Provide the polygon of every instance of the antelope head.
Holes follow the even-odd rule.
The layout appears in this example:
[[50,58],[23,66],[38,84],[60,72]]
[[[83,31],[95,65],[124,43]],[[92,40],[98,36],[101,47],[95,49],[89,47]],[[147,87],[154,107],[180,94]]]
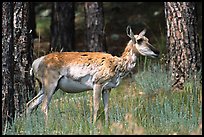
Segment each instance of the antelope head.
[[139,35],[134,35],[130,26],[128,26],[126,30],[127,31],[127,35],[131,38],[131,42],[132,42],[134,47],[138,53],[144,56],[149,56],[154,58],[159,56],[159,51],[151,45],[148,41],[149,41],[148,38],[147,38],[144,36],[146,32],[146,29],[145,29],[138,34]]

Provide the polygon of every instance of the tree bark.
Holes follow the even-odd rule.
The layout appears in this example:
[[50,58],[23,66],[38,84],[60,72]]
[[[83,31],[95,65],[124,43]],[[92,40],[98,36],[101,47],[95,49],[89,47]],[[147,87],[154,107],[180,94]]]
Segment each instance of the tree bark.
[[74,49],[74,38],[75,32],[74,28],[75,28],[74,22],[75,16],[75,7],[74,2],[54,2],[52,6],[51,26],[51,51],[73,51]]
[[172,87],[176,90],[183,89],[183,85],[186,80],[190,77],[190,75],[196,76],[196,72],[199,71],[201,63],[200,60],[200,54],[198,37],[197,28],[197,20],[195,3],[193,2],[165,2],[165,12],[167,28],[167,37],[168,59],[169,67],[172,71],[172,79],[173,83]]
[[15,93],[14,96],[14,100],[16,115],[19,116],[23,112],[24,112],[26,102],[30,100],[34,95],[34,84],[33,77],[29,75],[31,74],[29,72],[32,64],[33,58],[33,45],[31,32],[31,28],[29,18],[30,14],[29,9],[29,2],[14,2],[14,16],[13,14],[14,22],[13,20],[14,28],[13,32],[14,36],[14,65],[14,89]]
[[106,47],[104,31],[104,18],[103,3],[101,2],[85,2],[85,11],[86,29],[86,41],[85,39],[86,47],[87,45],[89,51],[106,51]]
[[5,124],[7,121],[11,124],[13,120],[14,116],[15,109],[14,104],[14,88],[13,72],[14,68],[13,59],[14,59],[13,54],[13,49],[14,51],[13,44],[13,23],[12,25],[13,19],[13,3],[11,2],[3,2],[2,7],[2,130],[4,129]]

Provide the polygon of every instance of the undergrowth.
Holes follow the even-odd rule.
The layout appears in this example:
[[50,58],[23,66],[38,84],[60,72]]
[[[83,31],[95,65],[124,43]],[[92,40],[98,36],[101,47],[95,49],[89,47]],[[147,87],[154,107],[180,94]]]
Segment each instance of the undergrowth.
[[43,114],[40,109],[40,107],[30,116],[23,116],[15,120],[13,125],[8,127],[3,134],[64,134],[139,134],[202,134],[202,88],[200,80],[195,81],[191,80],[185,83],[183,91],[177,92],[171,92],[170,87],[171,83],[169,79],[169,73],[158,65],[152,65],[143,71],[138,72],[133,79],[124,79],[119,87],[112,89],[110,94],[109,115],[109,120],[110,124],[108,128],[104,126],[104,115],[102,101],[101,102],[97,123],[95,127],[92,124],[92,91],[75,94],[67,94],[59,91],[54,95],[50,105],[49,113],[49,120],[48,127],[45,128]]

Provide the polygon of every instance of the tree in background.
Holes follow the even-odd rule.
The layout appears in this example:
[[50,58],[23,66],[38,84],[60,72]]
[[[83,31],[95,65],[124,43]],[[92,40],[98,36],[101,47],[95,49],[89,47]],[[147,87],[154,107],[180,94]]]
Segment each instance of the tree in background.
[[9,123],[11,123],[14,117],[15,108],[14,105],[14,84],[13,77],[14,63],[13,58],[14,60],[13,51],[14,50],[13,43],[13,17],[13,3],[11,2],[3,2],[2,7],[2,131],[4,128],[5,124],[8,120]]
[[75,27],[74,23],[75,15],[75,9],[74,2],[54,2],[53,4],[52,2],[52,6],[51,25],[51,51],[73,51],[74,49],[74,37]]
[[2,22],[2,52],[3,50],[2,57],[2,69],[3,67],[2,76],[3,76],[2,83],[2,115],[3,127],[7,120],[11,124],[15,116],[20,116],[25,109],[25,105],[27,101],[34,96],[34,85],[33,78],[31,77],[29,72],[31,67],[33,55],[33,45],[31,36],[31,28],[29,23],[29,19],[30,14],[29,9],[29,2],[3,2]]
[[198,37],[197,26],[197,22],[196,7],[194,2],[166,2],[164,3],[165,7],[165,13],[167,29],[167,39],[168,57],[168,61],[170,70],[172,70],[172,79],[173,83],[172,87],[175,89],[182,89],[184,83],[189,77],[191,75],[195,76],[197,71],[199,71],[201,63],[200,57],[200,53]]
[[29,23],[31,27],[32,30],[31,35],[32,33],[32,38],[38,38],[38,36],[36,30],[36,20],[35,5],[36,5],[35,2],[29,2],[30,6],[29,4],[29,10],[30,14],[29,17],[30,19],[29,20],[30,22]]
[[85,12],[86,36],[86,41],[85,39],[86,47],[87,45],[89,51],[106,51],[104,31],[104,20],[103,3],[101,2],[85,2]]

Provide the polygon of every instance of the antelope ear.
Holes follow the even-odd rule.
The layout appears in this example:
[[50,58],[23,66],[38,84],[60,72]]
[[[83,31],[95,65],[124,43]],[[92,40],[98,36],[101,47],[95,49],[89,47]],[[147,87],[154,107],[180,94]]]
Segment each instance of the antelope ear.
[[135,45],[136,42],[136,38],[135,40],[134,33],[132,31],[131,27],[129,26],[128,25],[126,29],[127,35],[128,36],[129,36]]
[[139,36],[144,36],[146,32],[146,29],[145,29],[139,33]]

